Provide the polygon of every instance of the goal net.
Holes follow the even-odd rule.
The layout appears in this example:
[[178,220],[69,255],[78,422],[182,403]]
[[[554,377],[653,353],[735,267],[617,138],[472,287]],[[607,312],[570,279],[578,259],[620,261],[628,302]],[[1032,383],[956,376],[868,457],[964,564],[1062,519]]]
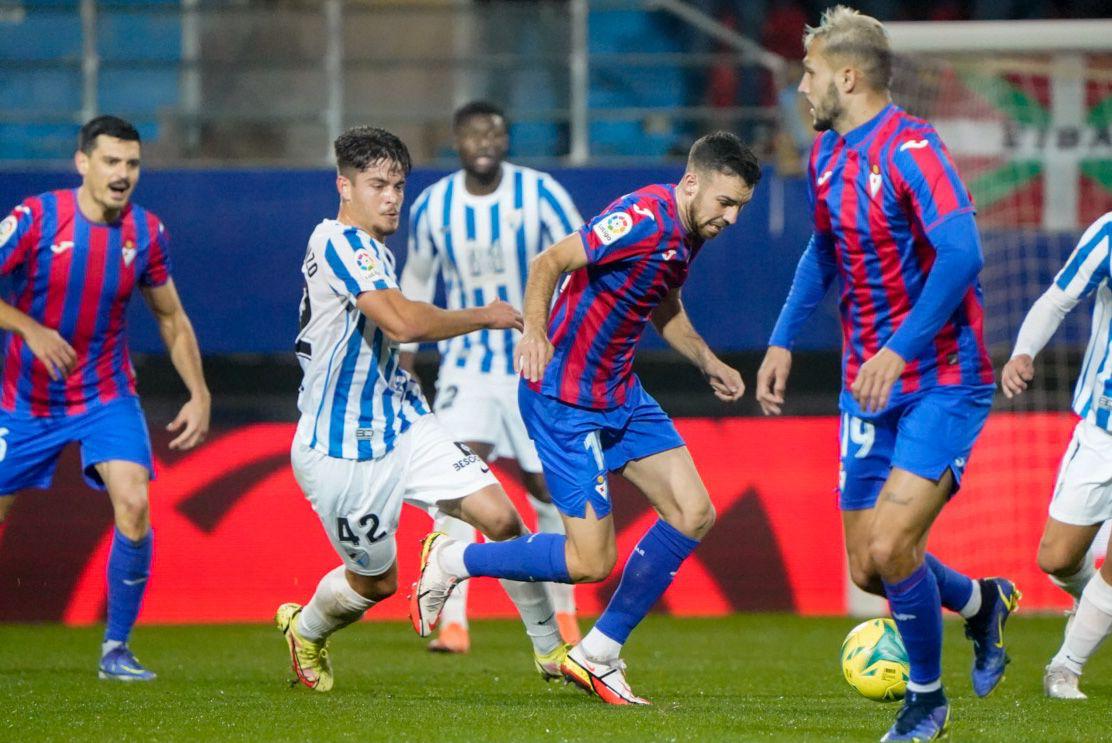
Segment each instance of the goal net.
[[[904,23],[888,24],[896,57],[892,97],[902,107],[929,120],[940,132],[976,202],[984,252],[985,332],[998,377],[1027,310],[1053,279],[1084,228],[1112,205],[1112,21],[1038,22]],[[1067,597],[1038,572],[1035,556],[1059,464],[1076,420],[1069,408],[1089,330],[1091,302],[1075,309],[1036,361],[1037,376],[1028,393],[1011,402],[998,392],[995,409],[975,450],[962,491],[939,520],[929,548],[945,560],[974,575],[1013,575],[1022,585],[1027,608],[1050,609],[1068,604]]]

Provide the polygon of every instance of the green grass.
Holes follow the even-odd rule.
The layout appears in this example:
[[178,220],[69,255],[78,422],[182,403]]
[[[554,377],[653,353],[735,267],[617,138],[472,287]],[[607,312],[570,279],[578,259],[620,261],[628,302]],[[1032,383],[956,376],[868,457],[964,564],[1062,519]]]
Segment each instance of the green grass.
[[[155,683],[130,685],[97,681],[95,668],[99,629],[0,625],[0,740],[406,740],[423,741],[582,740],[615,741],[824,740],[877,740],[898,708],[863,700],[842,681],[837,661],[838,648],[854,620],[801,618],[782,615],[743,615],[720,619],[680,619],[652,616],[639,628],[625,652],[634,689],[655,703],[649,708],[610,708],[571,687],[540,682],[517,622],[477,622],[472,629],[473,650],[468,657],[430,655],[405,623],[364,623],[344,630],[332,640],[337,687],[328,695],[289,686],[284,642],[272,625],[140,627],[132,643],[141,659],[161,675]],[[1092,699],[1083,703],[1052,702],[1041,695],[1041,669],[1058,645],[1063,624],[1060,618],[1018,616],[1007,625],[1013,662],[1003,685],[988,700],[975,699],[969,685],[970,649],[958,622],[946,622],[945,681],[953,704],[954,739],[961,741],[1106,741],[1112,714],[1112,653],[1107,649],[1091,662],[1082,685]]]

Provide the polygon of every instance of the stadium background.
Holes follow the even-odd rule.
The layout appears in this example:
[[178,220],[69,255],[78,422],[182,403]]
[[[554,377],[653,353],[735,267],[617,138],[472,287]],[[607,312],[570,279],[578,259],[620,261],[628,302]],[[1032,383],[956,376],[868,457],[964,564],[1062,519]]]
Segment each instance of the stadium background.
[[[136,199],[161,215],[171,231],[175,279],[196,327],[215,399],[210,443],[184,456],[170,456],[161,429],[182,398],[145,307],[133,306],[130,337],[159,460],[151,507],[159,542],[142,622],[260,621],[282,600],[305,594],[335,559],[288,470],[298,372],[291,350],[300,286],[299,263],[311,226],[336,211],[327,144],[346,125],[372,122],[395,130],[410,144],[418,165],[408,187],[410,198],[454,165],[448,123],[453,106],[476,96],[501,101],[513,121],[511,159],[552,170],[586,216],[645,182],[676,179],[689,141],[710,128],[731,127],[757,148],[768,166],[753,205],[696,263],[684,295],[696,325],[754,384],[757,365],[807,236],[809,219],[800,165],[808,134],[792,93],[802,23],[817,21],[823,2],[585,2],[340,2],[91,2],[0,2],[0,205],[11,206],[27,195],[78,182],[67,162],[78,123],[100,111],[135,119],[143,132],[145,169]],[[829,300],[806,330],[793,372],[788,419],[759,419],[751,399],[731,410],[719,407],[694,371],[647,337],[637,365],[646,385],[676,417],[719,509],[719,523],[664,599],[664,610],[687,615],[762,609],[836,615],[850,607],[833,489],[837,451],[838,324]],[[973,138],[998,136],[1004,154],[947,136],[982,211],[989,342],[999,366],[1020,320],[1088,221],[1112,207],[1110,54],[1075,53],[1066,72],[1038,55],[1004,72],[990,71],[988,89],[966,72],[918,58],[899,68],[896,102],[933,117],[952,114],[980,124]],[[964,492],[943,516],[931,547],[959,569],[1013,576],[1024,586],[1026,608],[1053,609],[1066,601],[1039,573],[1033,559],[1058,458],[1074,421],[1068,411],[1069,383],[1086,336],[1087,308],[1078,308],[1049,350],[1037,392],[1016,406],[1000,400],[974,455]],[[83,488],[74,450],[64,457],[50,493],[26,493],[0,529],[0,621],[53,620],[91,624],[103,616],[103,566],[112,526],[108,500]],[[1087,2],[945,2],[917,11],[917,4],[875,0],[856,5],[886,21],[1099,17],[1105,8]],[[616,490],[620,550],[626,554],[651,515],[643,501],[620,485]],[[410,512],[399,536],[402,586],[409,582],[426,518]],[[506,616],[512,607],[487,581],[474,587],[475,616]],[[1080,84],[1081,123],[1063,122],[1056,85],[1062,79]],[[579,590],[583,612],[597,613],[614,585]],[[400,618],[405,604],[395,599],[372,612],[375,618]],[[389,244],[403,259],[404,229]],[[428,383],[436,367],[426,357],[420,371]],[[503,468],[513,498],[522,492]],[[1059,186],[1065,164],[1071,195]]]

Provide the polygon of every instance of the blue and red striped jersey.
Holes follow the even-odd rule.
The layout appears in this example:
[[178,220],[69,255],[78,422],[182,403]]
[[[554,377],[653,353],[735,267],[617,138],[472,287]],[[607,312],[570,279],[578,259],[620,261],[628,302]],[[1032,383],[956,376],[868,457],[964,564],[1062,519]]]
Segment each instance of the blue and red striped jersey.
[[[843,380],[846,391],[852,386],[861,365],[885,346],[907,318],[921,294],[937,255],[928,234],[955,216],[974,213],[975,206],[935,128],[891,104],[870,121],[842,136],[830,129],[817,138],[810,157],[808,180],[817,239],[833,247],[841,289],[839,302],[843,333]],[[893,393],[893,397],[936,385],[976,385],[993,383],[993,372],[983,338],[983,298],[979,278],[962,288],[960,302],[930,342],[904,356],[908,363]]]
[[671,289],[681,286],[687,277],[689,266],[702,244],[702,239],[687,234],[678,216],[673,185],[651,185],[618,199],[578,230],[588,258],[588,265],[570,274],[563,283],[549,320],[548,335],[556,350],[541,382],[531,384],[532,389],[576,406],[607,410],[621,405],[635,380],[632,370],[633,352],[654,309]]
[[77,362],[71,373],[62,380],[52,381],[47,370],[16,333],[7,333],[0,377],[0,409],[19,416],[36,417],[75,415],[117,398],[136,394],[135,378],[126,343],[126,307],[136,286],[155,287],[165,284],[170,278],[168,236],[157,215],[130,203],[116,222],[107,225],[89,221],[77,206],[77,189],[48,192],[25,200],[0,224],[0,275],[10,276],[9,303],[41,324],[56,330],[76,350]]

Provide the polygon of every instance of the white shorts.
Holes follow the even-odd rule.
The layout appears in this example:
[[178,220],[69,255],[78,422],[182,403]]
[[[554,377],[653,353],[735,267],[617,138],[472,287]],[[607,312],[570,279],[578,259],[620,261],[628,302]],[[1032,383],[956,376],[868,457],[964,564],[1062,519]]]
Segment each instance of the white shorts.
[[522,470],[532,473],[542,472],[542,466],[534,444],[529,436],[518,407],[518,377],[455,373],[449,369],[443,370],[438,380],[434,408],[443,425],[460,441],[492,444],[495,448],[491,459],[504,457],[516,459]]
[[434,415],[424,415],[400,437],[394,450],[379,460],[361,461],[335,458],[311,448],[295,437],[291,452],[291,460],[296,480],[322,522],[332,544],[348,569],[361,575],[380,575],[388,570],[396,558],[395,535],[404,501],[435,515],[439,512],[436,503],[460,499],[498,482],[484,462],[455,443]]
[[1063,457],[1048,514],[1056,520],[1067,524],[1086,526],[1100,523],[1112,518],[1112,435],[1088,420],[1081,420],[1076,426],[1071,440]]

